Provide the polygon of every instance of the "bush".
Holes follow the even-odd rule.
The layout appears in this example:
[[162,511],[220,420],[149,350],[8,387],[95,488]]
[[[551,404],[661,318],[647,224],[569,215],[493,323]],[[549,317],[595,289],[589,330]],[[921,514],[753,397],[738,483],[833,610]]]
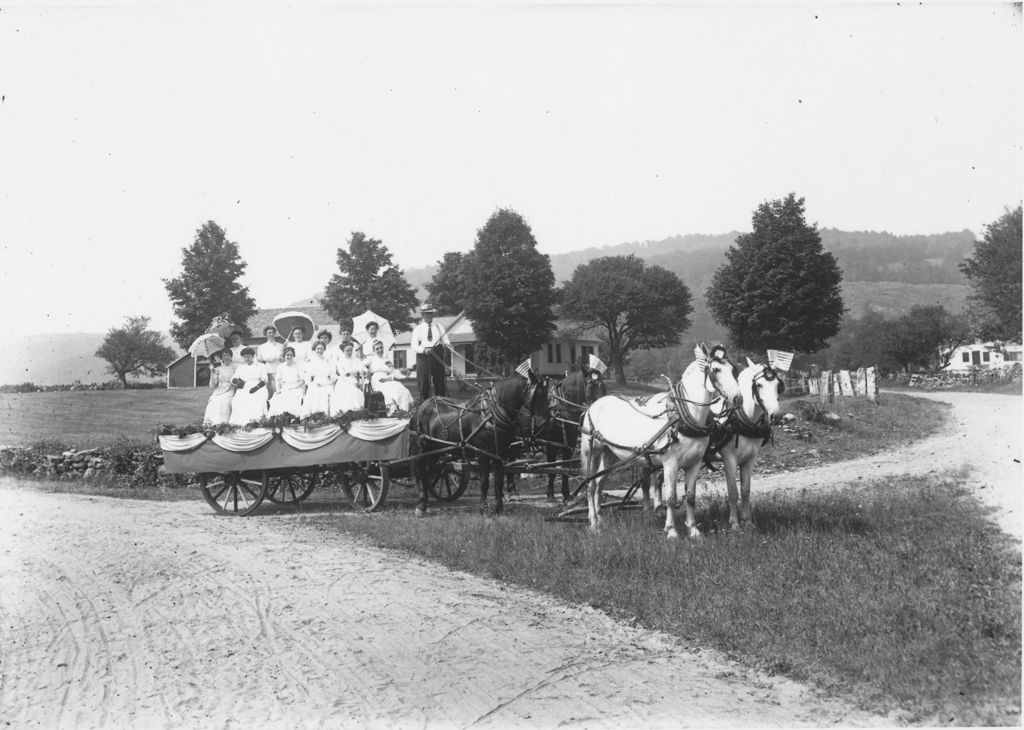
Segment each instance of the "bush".
[[826,420],[825,415],[831,412],[827,406],[816,400],[801,400],[793,401],[792,406],[804,421],[809,422],[824,423]]

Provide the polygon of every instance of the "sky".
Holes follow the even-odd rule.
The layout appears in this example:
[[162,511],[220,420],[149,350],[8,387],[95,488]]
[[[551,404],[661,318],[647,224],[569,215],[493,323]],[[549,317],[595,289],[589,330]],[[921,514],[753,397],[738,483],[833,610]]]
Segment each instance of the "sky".
[[447,251],[467,251],[490,214],[508,206],[524,216],[545,254],[694,233],[747,232],[756,205],[794,192],[806,199],[807,220],[822,227],[916,235],[968,229],[976,233],[1021,201],[1024,184],[1024,60],[1020,9],[1010,4],[425,4],[259,3],[28,6],[0,5],[0,301],[8,334],[103,332],[140,313],[165,330],[174,316],[162,280],[180,273],[182,251],[208,219],[224,228],[248,265],[245,281],[260,308],[281,307],[319,292],[337,270],[336,253],[356,230],[383,241],[403,269],[433,264]]

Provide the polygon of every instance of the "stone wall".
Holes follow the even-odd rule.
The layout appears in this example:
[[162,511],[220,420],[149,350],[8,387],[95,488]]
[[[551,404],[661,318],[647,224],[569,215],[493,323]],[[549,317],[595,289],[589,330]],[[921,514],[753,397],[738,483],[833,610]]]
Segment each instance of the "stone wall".
[[163,457],[157,446],[135,446],[123,443],[115,443],[108,446],[80,450],[73,448],[54,448],[55,444],[39,444],[25,447],[17,446],[0,446],[0,474],[11,474],[61,480],[94,480],[125,487],[167,486],[177,480],[162,474]]
[[907,382],[908,387],[926,390],[943,390],[968,388],[1001,383],[1011,383],[1022,384],[1022,370],[1020,364],[1015,364],[998,368],[975,368],[967,372],[943,372],[931,374],[919,373],[911,374]]

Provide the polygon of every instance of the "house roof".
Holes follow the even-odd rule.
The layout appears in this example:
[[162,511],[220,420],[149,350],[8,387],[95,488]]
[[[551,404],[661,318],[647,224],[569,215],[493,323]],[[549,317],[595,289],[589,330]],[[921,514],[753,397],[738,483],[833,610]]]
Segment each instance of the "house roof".
[[285,312],[296,311],[306,314],[312,319],[317,331],[324,328],[330,329],[330,325],[334,325],[336,330],[338,323],[327,311],[317,304],[306,306],[260,309],[248,319],[246,324],[251,333],[261,333],[265,327],[272,324],[275,317]]

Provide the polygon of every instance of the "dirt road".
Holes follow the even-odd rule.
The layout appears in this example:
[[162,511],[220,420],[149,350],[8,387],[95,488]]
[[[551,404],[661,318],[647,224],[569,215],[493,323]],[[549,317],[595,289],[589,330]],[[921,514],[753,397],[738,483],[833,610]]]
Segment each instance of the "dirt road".
[[[362,546],[289,517],[219,519],[201,502],[153,503],[43,493],[8,482],[1,483],[0,564],[0,724],[18,728],[495,727],[645,728],[698,726],[891,725],[897,720],[863,713],[788,680],[760,675],[673,638],[620,623],[595,610],[562,604],[547,597]],[[955,396],[958,418],[949,433],[909,449],[903,458],[861,460],[798,475],[802,486],[881,476],[895,468],[939,469],[991,454],[1001,459],[993,471],[979,470],[978,493],[1014,510],[1020,474],[1002,458],[1020,459],[1020,398],[981,402]],[[1004,451],[1000,441],[980,444],[988,434],[977,419],[1005,422],[1009,417],[1017,430]],[[797,475],[775,475],[754,488],[782,488]],[[991,472],[1000,484],[979,488]],[[998,486],[1012,478],[1013,490]]]

